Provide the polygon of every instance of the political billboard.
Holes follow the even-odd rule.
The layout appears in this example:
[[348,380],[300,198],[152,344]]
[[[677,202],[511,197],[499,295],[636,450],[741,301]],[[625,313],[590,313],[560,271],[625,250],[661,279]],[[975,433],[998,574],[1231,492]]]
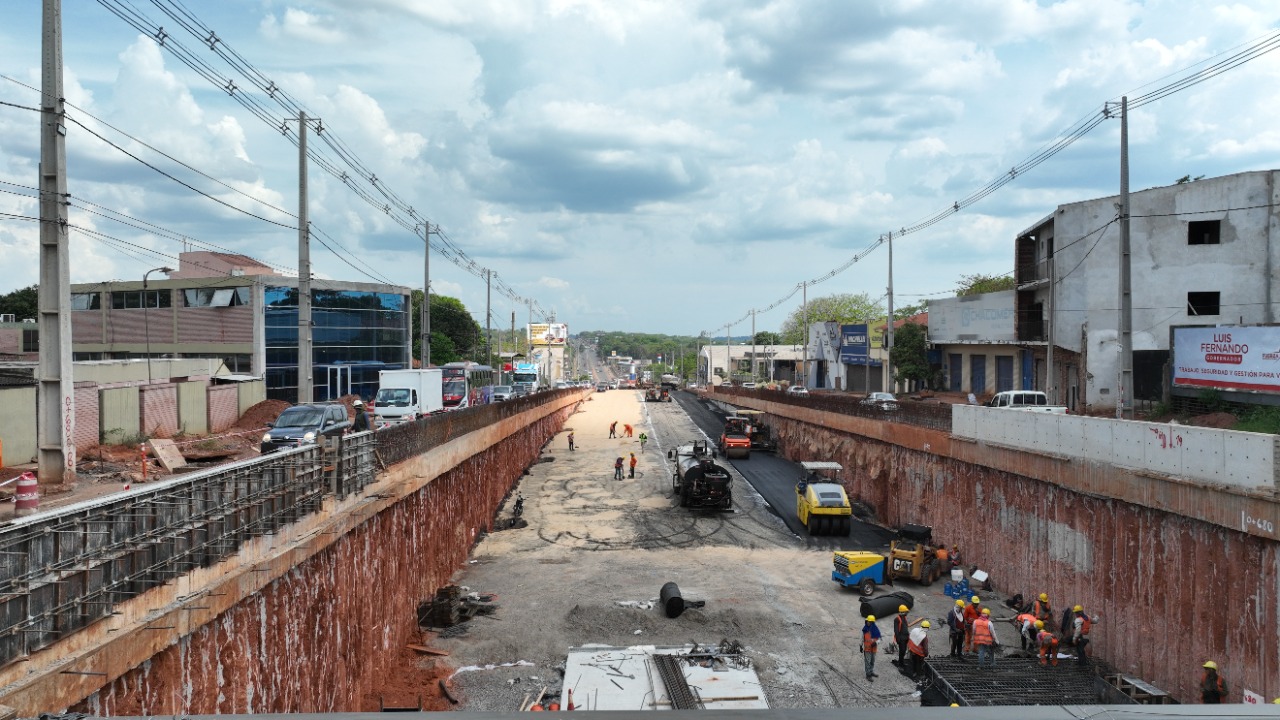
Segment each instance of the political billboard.
[[562,323],[528,324],[528,338],[531,346],[565,346],[568,336],[567,325]]
[[1173,386],[1208,388],[1236,391],[1280,393],[1280,326],[1239,326],[1235,327],[1173,327]]

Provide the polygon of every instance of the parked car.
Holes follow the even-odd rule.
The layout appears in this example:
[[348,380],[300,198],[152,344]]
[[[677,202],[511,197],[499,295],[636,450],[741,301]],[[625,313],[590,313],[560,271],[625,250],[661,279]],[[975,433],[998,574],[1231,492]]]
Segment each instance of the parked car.
[[351,425],[346,406],[340,403],[313,403],[293,406],[284,410],[274,423],[268,423],[269,430],[262,438],[260,450],[263,454],[314,443],[322,436],[339,436],[345,433]]
[[609,390],[609,384],[602,382],[596,384],[596,392],[604,392]]
[[497,385],[492,388],[491,398],[493,402],[498,402],[510,400],[515,396],[514,393],[513,387],[509,385]]
[[895,396],[891,393],[885,392],[873,392],[861,401],[860,405],[878,407],[882,410],[889,411],[898,409],[898,403]]
[[755,382],[744,382],[739,386],[744,389],[756,389],[757,386]]
[[806,387],[798,385],[792,385],[787,388],[786,393],[787,395],[802,396],[808,396],[809,393]]
[[997,394],[987,403],[987,407],[991,407],[1057,414],[1065,414],[1069,412],[1067,406],[1059,406],[1049,405],[1046,393],[1039,391],[1005,391]]

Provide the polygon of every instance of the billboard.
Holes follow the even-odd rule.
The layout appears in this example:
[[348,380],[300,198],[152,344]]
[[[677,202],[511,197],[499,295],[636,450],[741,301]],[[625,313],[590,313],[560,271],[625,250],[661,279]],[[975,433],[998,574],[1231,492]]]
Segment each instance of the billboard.
[[1173,341],[1174,357],[1173,386],[1210,388],[1238,391],[1280,393],[1280,326],[1250,326],[1246,327],[1173,327]]
[[528,324],[528,338],[531,346],[565,346],[568,336],[567,325],[562,323],[542,324]]
[[929,322],[928,331],[929,342],[936,344],[965,343],[1017,343],[1015,328],[1015,290],[1003,291],[928,301]]
[[840,363],[849,365],[881,367],[881,360],[869,358],[869,348],[882,346],[876,342],[883,338],[883,328],[879,328],[880,332],[876,333],[877,328],[872,328],[870,333],[867,324],[841,325],[840,348]]

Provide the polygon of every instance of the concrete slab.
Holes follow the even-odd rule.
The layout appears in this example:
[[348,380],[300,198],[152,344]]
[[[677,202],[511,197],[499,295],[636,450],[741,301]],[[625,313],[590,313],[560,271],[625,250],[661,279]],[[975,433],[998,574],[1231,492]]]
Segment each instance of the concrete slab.
[[[567,710],[570,690],[577,710],[672,710],[671,700],[653,662],[653,655],[687,655],[696,649],[693,645],[666,647],[639,645],[630,647],[586,646],[570,649],[566,660],[565,681],[560,700],[561,708]],[[744,710],[768,708],[759,679],[747,659],[741,656],[728,656],[728,662],[700,664],[697,657],[681,662],[685,678],[694,694],[708,710]],[[697,652],[709,652],[704,645]]]

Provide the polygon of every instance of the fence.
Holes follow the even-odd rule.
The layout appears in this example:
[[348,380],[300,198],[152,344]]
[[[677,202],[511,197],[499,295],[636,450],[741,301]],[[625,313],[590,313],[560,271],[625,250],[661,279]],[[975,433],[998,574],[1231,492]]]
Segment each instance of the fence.
[[950,432],[952,425],[952,405],[945,403],[937,403],[905,399],[897,401],[897,409],[885,410],[878,406],[862,404],[862,396],[837,393],[816,393],[808,395],[790,395],[783,392],[761,389],[750,390],[736,387],[731,388],[717,387],[712,396],[719,399],[723,396],[740,396],[775,403],[786,404],[887,422],[907,424]]

